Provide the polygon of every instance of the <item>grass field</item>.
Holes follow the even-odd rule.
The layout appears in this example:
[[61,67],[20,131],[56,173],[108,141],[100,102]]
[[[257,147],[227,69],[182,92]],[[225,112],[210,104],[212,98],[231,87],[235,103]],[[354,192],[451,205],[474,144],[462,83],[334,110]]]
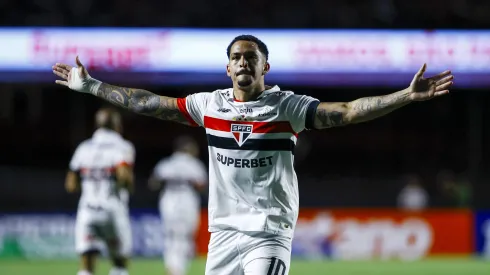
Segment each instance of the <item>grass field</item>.
[[[449,257],[442,259],[434,259],[412,262],[386,262],[368,261],[364,262],[316,261],[303,261],[297,260],[293,261],[291,268],[290,275],[307,275],[311,274],[318,275],[416,275],[490,275],[490,261],[485,261],[477,259],[461,258],[450,259]],[[53,275],[75,275],[77,270],[78,265],[76,261],[55,261],[41,260],[37,261],[21,260],[0,260],[0,275],[36,275],[40,274]],[[160,275],[164,274],[161,261],[157,260],[133,260],[130,270],[130,274],[135,275]],[[204,274],[205,259],[199,259],[192,264],[189,275],[199,275]],[[109,264],[105,261],[101,261],[96,274],[99,275],[108,275]]]

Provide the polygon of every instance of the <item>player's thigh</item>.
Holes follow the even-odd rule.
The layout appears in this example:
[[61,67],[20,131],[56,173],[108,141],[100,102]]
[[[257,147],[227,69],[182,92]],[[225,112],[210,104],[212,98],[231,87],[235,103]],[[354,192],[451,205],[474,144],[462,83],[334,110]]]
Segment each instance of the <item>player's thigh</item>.
[[92,233],[93,231],[91,227],[87,224],[77,223],[75,227],[75,249],[78,254],[81,254],[92,251],[99,251],[101,248],[101,238],[100,238]]
[[92,251],[100,251],[103,246],[103,238],[101,235],[101,225],[98,219],[94,216],[82,210],[78,213],[75,225],[75,248],[77,253],[81,254]]
[[205,275],[225,275],[234,274],[239,275],[243,274],[237,243],[240,235],[233,231],[219,231],[212,233],[208,247],[208,251],[206,264]]
[[187,219],[183,219],[174,213],[168,213],[167,218],[163,218],[163,224],[162,224],[164,240],[164,253],[168,251],[174,251],[177,253],[184,253],[189,255],[187,256],[191,256],[194,247],[194,243],[196,230],[196,223]]
[[254,238],[248,243],[249,247],[245,251],[243,258],[244,272],[247,275],[285,275],[289,273],[291,256],[291,238],[270,235],[263,238]]
[[129,214],[126,209],[122,209],[118,211],[115,211],[113,217],[111,225],[109,227],[109,231],[106,239],[108,247],[112,256],[115,257],[122,257],[126,258],[130,257],[132,249],[132,234]]
[[176,210],[176,209],[162,203],[160,205],[160,212],[162,223],[164,228],[168,228],[172,230],[177,230],[179,231],[184,230],[192,233],[196,231],[200,221],[200,209],[192,205],[191,207],[185,207],[180,210]]
[[189,230],[179,230],[167,228],[164,232],[164,252],[172,252],[176,253],[183,254],[187,257],[192,257],[195,245],[195,240],[194,236],[195,236],[194,232]]

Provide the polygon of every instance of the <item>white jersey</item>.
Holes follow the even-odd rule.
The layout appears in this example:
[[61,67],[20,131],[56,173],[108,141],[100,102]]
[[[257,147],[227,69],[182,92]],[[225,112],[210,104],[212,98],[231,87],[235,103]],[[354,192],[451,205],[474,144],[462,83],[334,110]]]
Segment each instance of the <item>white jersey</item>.
[[156,166],[153,173],[154,177],[159,180],[165,181],[165,184],[161,194],[162,198],[174,199],[176,203],[183,204],[190,203],[199,203],[199,195],[192,184],[207,184],[208,178],[204,164],[198,159],[188,154],[177,152],[171,156],[160,161]]
[[221,230],[232,229],[240,231],[262,231],[292,237],[299,210],[298,185],[293,165],[294,157],[294,149],[297,139],[297,134],[307,128],[312,128],[314,114],[319,101],[309,96],[297,95],[290,91],[280,91],[279,87],[275,86],[261,94],[256,101],[244,102],[235,102],[232,89],[218,90],[211,93],[198,93],[178,100],[179,109],[193,125],[205,127],[207,135],[209,150],[209,231],[213,232]]
[[207,185],[208,177],[204,164],[198,159],[186,153],[177,152],[170,156],[160,161],[156,166],[153,173],[154,178],[166,182],[162,191],[159,207],[163,223],[164,241],[163,252],[166,268],[174,274],[184,274],[191,258],[195,251],[194,242],[194,238],[198,228],[200,220],[200,196],[193,185]]
[[127,205],[129,197],[129,192],[125,189],[117,188],[115,177],[115,171],[117,166],[122,165],[133,165],[135,156],[134,146],[128,141],[124,139],[116,132],[108,129],[101,128],[96,130],[91,139],[86,140],[79,145],[74,154],[70,163],[70,170],[79,173],[81,178],[82,193],[80,198],[79,207],[99,208],[103,209],[108,206],[117,205]]

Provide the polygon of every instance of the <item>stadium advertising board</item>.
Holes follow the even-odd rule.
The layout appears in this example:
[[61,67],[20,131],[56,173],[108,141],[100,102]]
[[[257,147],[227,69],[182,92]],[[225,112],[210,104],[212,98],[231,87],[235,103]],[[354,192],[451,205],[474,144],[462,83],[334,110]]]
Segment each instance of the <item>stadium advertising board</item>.
[[478,252],[481,256],[485,258],[490,259],[490,210],[485,211],[477,211],[475,218],[475,233],[476,247]]
[[[437,210],[413,214],[391,210],[338,210],[302,209],[293,242],[293,257],[326,258],[350,260],[361,259],[389,259],[412,260],[434,255],[469,254],[475,251],[473,237],[474,231],[473,216],[471,212],[462,210]],[[0,216],[0,258],[11,257],[42,258],[76,258],[74,250],[74,234],[75,216],[71,214],[18,214]],[[133,254],[138,257],[160,257],[163,245],[163,235],[160,218],[156,212],[133,212],[131,218],[133,241]],[[201,223],[197,236],[196,247],[199,255],[206,255],[209,236],[207,229],[207,212],[202,210]],[[479,250],[483,249],[487,236],[481,232]],[[490,212],[479,216],[479,222],[490,220]]]
[[[15,215],[6,215],[0,216],[0,258],[11,257],[40,258],[72,258],[76,257],[74,240],[75,216],[72,214],[17,214]],[[131,224],[133,239],[133,253],[136,256],[149,257],[161,257],[161,253],[163,245],[163,236],[160,218],[156,213],[134,213],[131,217]]]
[[245,33],[258,36],[269,46],[272,68],[267,80],[280,84],[297,85],[304,84],[322,86],[365,85],[406,85],[424,61],[428,63],[428,73],[451,69],[458,77],[458,85],[467,86],[490,85],[490,31],[425,31],[421,30],[407,31],[365,30],[303,30],[183,29],[65,28],[0,28],[0,81],[38,81],[52,83],[55,77],[51,74],[51,67],[56,61],[73,64],[75,55],[79,55],[86,66],[90,68],[93,76],[111,80],[131,82],[162,83],[178,85],[195,84],[230,84],[225,74],[226,47],[234,36]]
[[473,217],[471,211],[461,210],[434,210],[417,213],[389,210],[360,209],[356,210],[327,210],[301,209],[293,245],[293,252],[294,256],[313,257],[329,257],[335,259],[387,259],[414,260],[433,255],[458,255],[469,254],[474,251],[473,240]]
[[74,250],[74,216],[66,214],[56,214],[54,215],[4,215],[0,216],[0,258],[17,258],[15,257],[59,259],[76,257]]
[[[76,257],[74,240],[75,220],[75,213],[60,213],[58,214],[9,214],[0,215],[0,258],[11,257],[40,258],[72,258]],[[133,239],[133,255],[140,257],[161,257],[163,248],[163,238],[162,223],[159,214],[154,211],[132,211],[131,216],[131,227]],[[209,235],[207,231],[207,212],[203,211],[203,217],[204,221],[201,225],[197,239],[197,253],[202,255],[206,254]]]

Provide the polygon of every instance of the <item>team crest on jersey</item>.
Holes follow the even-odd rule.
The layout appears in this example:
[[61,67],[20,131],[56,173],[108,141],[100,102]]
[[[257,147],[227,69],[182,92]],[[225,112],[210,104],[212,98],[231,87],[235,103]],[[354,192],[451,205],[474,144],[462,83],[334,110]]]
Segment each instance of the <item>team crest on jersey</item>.
[[231,133],[232,133],[235,140],[238,144],[241,147],[252,133],[253,129],[253,125],[251,124],[231,124]]

